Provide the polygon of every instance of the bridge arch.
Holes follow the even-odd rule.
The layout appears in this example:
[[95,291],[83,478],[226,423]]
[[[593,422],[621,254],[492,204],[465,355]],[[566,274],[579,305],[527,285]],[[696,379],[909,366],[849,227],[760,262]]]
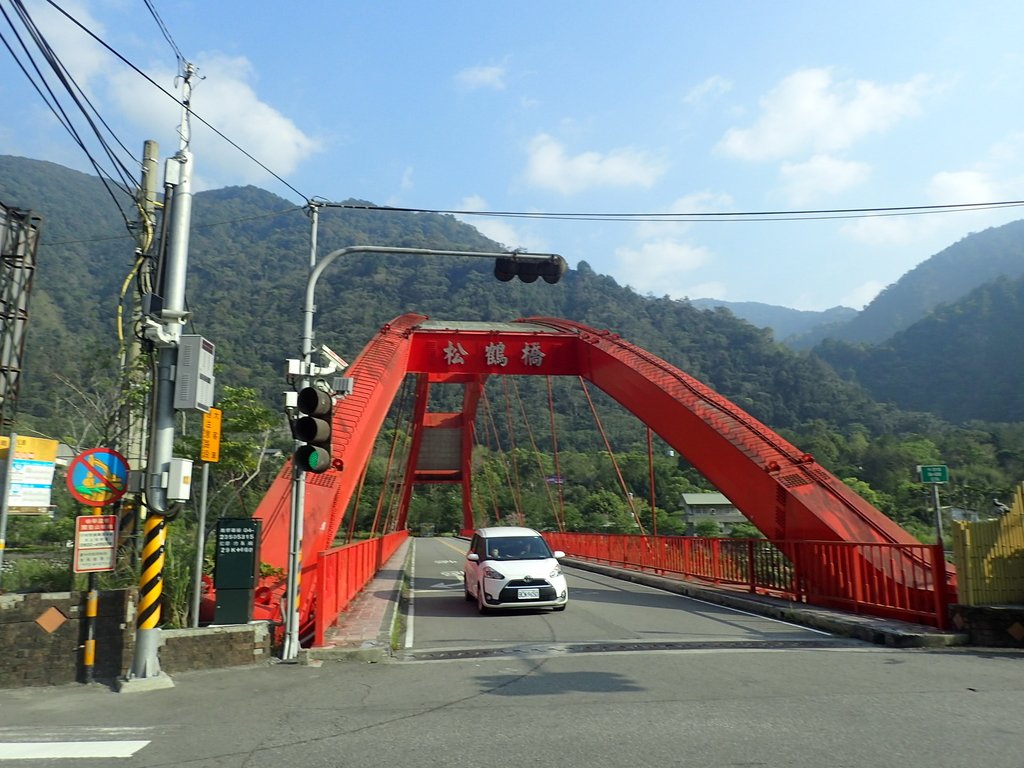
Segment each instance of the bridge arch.
[[[334,413],[332,455],[344,462],[344,471],[306,475],[302,592],[305,596],[315,583],[316,554],[330,547],[355,492],[389,408],[407,373],[418,377],[412,440],[398,522],[403,528],[412,486],[418,482],[448,482],[462,484],[465,528],[472,528],[470,460],[476,405],[486,379],[492,375],[578,375],[597,386],[647,425],[715,485],[765,536],[774,541],[824,541],[917,544],[913,537],[796,447],[730,401],[676,367],[611,332],[564,319],[536,317],[505,323],[433,321],[420,314],[406,314],[383,326],[347,371],[354,380],[353,393],[339,402]],[[261,561],[283,569],[287,562],[291,473],[290,460],[282,469],[254,515],[262,520]],[[461,412],[434,415],[425,408],[431,384],[460,383],[466,387]],[[302,599],[302,622],[308,622],[309,600]],[[889,573],[900,571],[891,563],[874,566]]]

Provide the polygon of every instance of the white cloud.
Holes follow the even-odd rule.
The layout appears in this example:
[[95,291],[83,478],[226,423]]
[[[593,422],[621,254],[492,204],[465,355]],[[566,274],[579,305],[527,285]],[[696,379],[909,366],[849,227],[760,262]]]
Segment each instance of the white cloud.
[[[515,227],[506,219],[481,216],[458,216],[460,220],[474,227],[485,236],[507,248],[523,248],[535,252],[547,252],[549,247],[544,239]],[[457,210],[468,211],[485,211],[489,208],[486,200],[478,195],[464,197],[457,206]]]
[[840,305],[860,310],[872,301],[886,286],[880,282],[871,280],[861,284],[843,296],[839,302]]
[[404,171],[400,181],[400,189],[403,191],[411,190],[414,186],[414,182],[413,178],[414,174],[414,168],[409,165]]
[[[285,179],[304,161],[321,149],[319,142],[305,134],[291,119],[260,99],[249,82],[254,79],[251,64],[243,57],[212,56],[196,58],[200,79],[195,82],[191,102],[195,112],[246,151]],[[110,77],[111,96],[120,111],[150,135],[166,136],[180,124],[180,109],[173,101],[131,72],[123,71]],[[270,178],[264,170],[197,120],[192,119],[193,143],[197,158],[197,169],[204,179],[217,183],[226,178],[235,183],[261,183]],[[148,73],[159,84],[174,83],[174,74],[168,71]],[[163,155],[169,155],[178,149],[176,143],[162,147]]]
[[529,144],[526,176],[529,182],[535,186],[569,195],[594,187],[650,187],[666,170],[665,163],[653,158],[646,153],[632,148],[619,148],[603,154],[598,152],[586,152],[573,156],[568,155],[563,145],[547,134],[539,134]]
[[[91,95],[94,80],[103,75],[110,65],[112,55],[64,15],[47,3],[28,3],[29,12],[68,71],[80,87]],[[101,38],[105,37],[105,27],[91,15],[84,4],[72,0],[61,4],[65,11]]]
[[480,66],[465,69],[457,73],[455,77],[457,83],[464,88],[471,90],[486,88],[497,90],[504,90],[505,86],[504,80],[506,72],[505,66]]
[[793,204],[802,205],[820,198],[824,195],[836,195],[866,182],[870,175],[870,168],[864,163],[840,160],[827,155],[819,154],[802,163],[783,163],[780,169],[780,174],[784,183],[785,192]]
[[732,82],[721,76],[715,75],[708,78],[704,81],[691,89],[684,97],[683,101],[693,106],[699,106],[709,100],[725,94],[732,90]]
[[786,77],[760,100],[761,114],[751,127],[729,129],[717,147],[722,153],[744,160],[759,161],[783,158],[808,153],[828,153],[844,150],[868,135],[883,132],[902,119],[918,114],[928,84],[926,78],[918,77],[902,83],[883,85],[867,81],[834,81],[830,68],[799,70]]
[[928,195],[937,205],[991,202],[1000,201],[1002,192],[998,189],[998,185],[985,172],[966,170],[954,172],[941,172],[934,175],[928,185]]
[[728,289],[724,283],[712,281],[690,285],[683,296],[677,298],[685,298],[696,299],[703,298],[712,298],[720,300],[726,300],[729,298]]
[[[702,191],[678,198],[661,212],[668,214],[694,214],[727,211],[733,207],[733,198],[727,194]],[[684,234],[692,227],[692,223],[685,221],[653,221],[638,223],[635,233],[638,239],[644,240],[674,237],[678,237]]]
[[[953,215],[872,216],[850,221],[842,226],[840,232],[845,237],[870,246],[912,246],[928,243],[930,247],[941,248],[941,241],[955,237],[967,227],[979,229],[1006,221],[1005,212],[997,209],[962,212]],[[982,168],[984,164],[979,164],[978,169],[938,172],[928,181],[924,194],[931,205],[945,205],[996,202],[1019,195],[1020,183],[1019,178],[998,179]],[[993,151],[998,156],[1006,147],[998,144]]]
[[935,227],[934,217],[924,216],[916,217],[868,216],[863,218],[855,219],[846,222],[840,228],[840,234],[844,237],[865,245],[875,247],[899,245],[912,245],[929,233],[924,230]]
[[713,256],[708,249],[668,239],[648,241],[638,248],[626,247],[618,248],[615,253],[618,266],[615,273],[626,283],[641,293],[651,293],[658,296],[668,295],[676,299],[691,295],[694,286],[687,281],[687,274],[704,265]]

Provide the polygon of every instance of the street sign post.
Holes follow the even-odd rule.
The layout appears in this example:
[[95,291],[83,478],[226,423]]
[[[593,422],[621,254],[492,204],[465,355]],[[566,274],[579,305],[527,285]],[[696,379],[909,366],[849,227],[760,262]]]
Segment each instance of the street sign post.
[[947,465],[916,465],[920,482],[931,484],[935,518],[937,541],[940,546],[944,546],[943,541],[943,530],[938,486],[949,482],[949,471]]
[[949,482],[949,471],[947,465],[918,465],[917,468],[920,482],[925,483],[940,483],[944,484]]
[[117,515],[82,515],[76,518],[75,546],[74,551],[74,573],[90,573],[114,570],[118,521]]
[[201,461],[209,463],[215,463],[219,461],[221,434],[222,413],[221,409],[211,407],[203,416],[202,426]]
[[82,504],[95,507],[104,506],[116,502],[126,493],[129,466],[124,456],[110,448],[94,448],[78,454],[69,464],[67,474],[67,486],[72,496]]

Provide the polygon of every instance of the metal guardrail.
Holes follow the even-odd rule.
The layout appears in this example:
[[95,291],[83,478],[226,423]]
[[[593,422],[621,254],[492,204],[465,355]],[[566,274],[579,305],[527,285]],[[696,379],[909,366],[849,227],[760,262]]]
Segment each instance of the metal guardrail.
[[939,545],[806,541],[771,541],[760,539],[736,539],[569,533],[545,533],[548,544],[572,557],[624,568],[672,575],[829,608],[947,628],[949,604],[955,600],[955,589],[947,582],[944,556]]
[[382,536],[333,548],[319,553],[317,560],[314,615],[314,646],[320,646],[324,644],[327,629],[335,623],[342,612],[348,608],[352,601],[373,578],[383,565],[408,537],[408,532],[403,530]]

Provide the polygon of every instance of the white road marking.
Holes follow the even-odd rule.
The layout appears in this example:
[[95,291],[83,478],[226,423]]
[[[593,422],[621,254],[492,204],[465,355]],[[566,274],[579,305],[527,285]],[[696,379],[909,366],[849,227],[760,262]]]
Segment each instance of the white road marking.
[[[411,648],[413,643],[414,633],[414,603],[416,590],[410,588],[409,593],[409,597],[406,628],[406,635],[405,648]],[[415,569],[416,541],[413,540],[410,562],[409,585],[415,584]],[[395,613],[396,617],[398,612],[396,609]]]
[[58,742],[0,742],[0,761],[11,760],[86,758],[128,758],[149,744],[150,740],[137,740],[133,741],[80,741]]

